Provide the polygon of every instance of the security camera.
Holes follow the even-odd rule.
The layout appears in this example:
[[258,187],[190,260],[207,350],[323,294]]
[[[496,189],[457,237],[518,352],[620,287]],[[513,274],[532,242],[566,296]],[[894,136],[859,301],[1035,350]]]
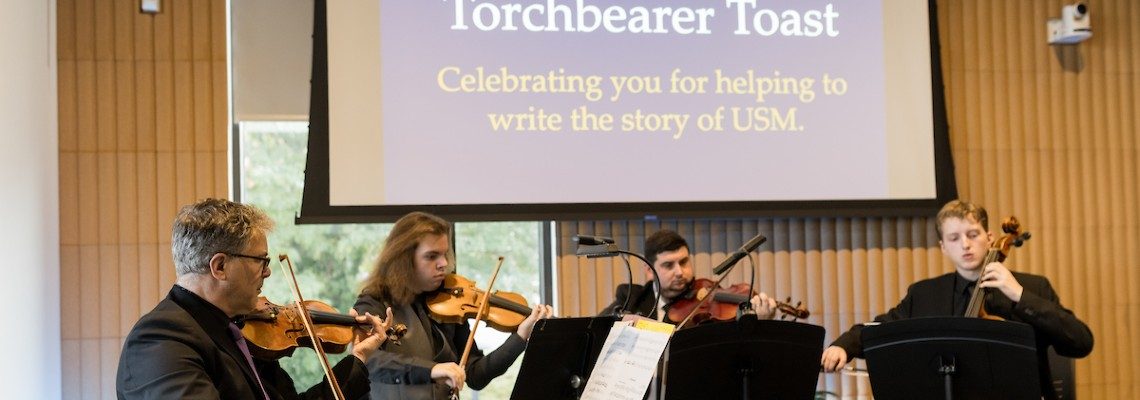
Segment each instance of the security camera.
[[1071,12],[1074,18],[1077,19],[1083,18],[1087,15],[1088,9],[1087,5],[1081,2],[1079,2],[1072,5],[1065,6],[1063,9],[1063,12]]
[[1061,16],[1061,18],[1050,19],[1047,23],[1048,43],[1053,44],[1074,44],[1086,40],[1092,36],[1088,6],[1082,2],[1063,6]]

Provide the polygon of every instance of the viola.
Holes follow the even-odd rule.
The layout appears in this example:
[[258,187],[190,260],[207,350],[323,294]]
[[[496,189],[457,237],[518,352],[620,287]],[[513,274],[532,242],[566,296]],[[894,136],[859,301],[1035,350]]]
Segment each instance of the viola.
[[[1032,235],[1028,232],[1021,232],[1019,221],[1011,215],[1002,222],[1002,231],[1006,234],[996,240],[988,251],[980,267],[984,269],[985,266],[993,262],[1003,262],[1009,255],[1013,247],[1021,247]],[[985,310],[985,303],[986,291],[979,285],[975,285],[965,313],[966,317],[990,319],[995,320],[1005,320],[1000,317],[988,314]]]
[[[297,309],[294,305],[282,306],[273,303],[263,296],[258,299],[256,311],[241,317],[245,324],[241,331],[249,344],[251,354],[261,359],[275,359],[292,355],[297,347],[312,347],[313,340],[307,333]],[[372,327],[369,322],[358,322],[353,316],[341,314],[329,304],[314,300],[305,300],[303,303],[313,320],[315,335],[321,339],[322,349],[328,353],[340,353],[346,350],[348,345],[353,341],[355,327]],[[407,327],[403,324],[392,324],[386,331],[388,343],[400,345],[400,339],[407,333]]]
[[[442,323],[464,323],[469,318],[475,318],[478,313],[480,305],[487,292],[476,287],[474,282],[456,274],[448,274],[438,290],[427,299],[428,309],[434,319]],[[524,296],[511,292],[496,291],[491,292],[487,311],[483,315],[483,319],[490,327],[503,332],[514,332],[518,327],[532,312]]]
[[[736,319],[741,304],[748,301],[759,293],[749,289],[750,284],[742,283],[735,284],[727,288],[722,288],[710,279],[699,278],[691,282],[686,292],[670,304],[666,314],[671,321],[682,321],[692,313],[691,322],[697,324],[708,321],[724,321]],[[776,301],[778,311],[782,314],[780,318],[804,319],[810,316],[810,312],[800,301],[792,306],[790,297],[785,301]],[[701,301],[711,293],[713,297],[708,301]]]

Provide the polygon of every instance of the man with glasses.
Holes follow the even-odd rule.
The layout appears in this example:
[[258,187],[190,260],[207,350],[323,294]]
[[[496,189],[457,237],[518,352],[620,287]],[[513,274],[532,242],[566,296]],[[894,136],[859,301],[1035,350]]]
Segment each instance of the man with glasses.
[[[254,311],[264,279],[270,276],[267,236],[274,224],[263,212],[251,206],[218,199],[208,199],[183,208],[175,219],[172,231],[172,251],[177,280],[167,297],[135,324],[123,345],[117,373],[116,390],[118,399],[167,399],[184,398],[207,399],[257,399],[332,398],[332,391],[325,381],[302,393],[297,392],[292,381],[276,361],[253,360],[236,318]],[[389,309],[385,320],[369,314],[356,317],[359,322],[372,324],[369,332],[357,328],[351,357],[346,357],[333,368],[344,394],[352,400],[367,395],[369,387],[364,361],[386,340],[385,332],[392,315]]]

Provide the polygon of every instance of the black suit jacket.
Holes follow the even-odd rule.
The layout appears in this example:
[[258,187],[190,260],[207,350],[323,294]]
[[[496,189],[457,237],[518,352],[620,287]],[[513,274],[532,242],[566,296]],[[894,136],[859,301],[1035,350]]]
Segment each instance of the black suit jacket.
[[[175,286],[155,308],[140,318],[127,337],[120,356],[116,382],[117,399],[219,399],[264,400],[263,396],[251,369],[229,333],[228,320],[220,310],[186,289]],[[276,361],[258,360],[258,371],[270,399],[313,399],[332,398],[332,393],[325,381],[302,393],[297,393],[292,381]],[[348,356],[335,366],[334,371],[347,398],[358,398],[368,393],[368,383],[364,364],[355,357]]]
[[613,302],[599,312],[598,316],[607,316],[616,315],[619,308],[626,306],[627,299],[629,299],[628,309],[623,310],[624,313],[636,314],[649,318],[656,319],[656,306],[655,308],[656,295],[653,290],[648,290],[645,286],[634,284],[621,284],[616,288]]
[[[1048,366],[1047,349],[1052,345],[1058,354],[1069,357],[1084,357],[1091,352],[1093,345],[1093,336],[1087,325],[1074,316],[1072,312],[1061,305],[1057,295],[1045,277],[1013,271],[1014,278],[1025,288],[1020,302],[1015,303],[999,291],[987,288],[986,309],[988,313],[1013,321],[1027,323],[1033,327],[1036,339],[1039,370],[1043,395],[1048,399],[1054,397],[1050,383],[1052,379]],[[886,313],[875,317],[876,322],[885,322],[920,317],[954,316],[955,271],[941,276],[916,282],[909,287],[906,295],[899,304]],[[861,337],[862,325],[855,325],[831,344],[845,349],[849,358],[863,357],[863,348]]]
[[[615,301],[599,312],[598,316],[612,316],[617,314],[616,311],[619,307],[625,306],[626,298],[630,299],[628,307],[623,313],[636,314],[652,319],[657,319],[656,297],[657,295],[655,291],[644,286],[638,285],[620,284],[615,291]],[[677,323],[666,316],[663,321],[670,323]],[[670,302],[666,299],[666,310]]]

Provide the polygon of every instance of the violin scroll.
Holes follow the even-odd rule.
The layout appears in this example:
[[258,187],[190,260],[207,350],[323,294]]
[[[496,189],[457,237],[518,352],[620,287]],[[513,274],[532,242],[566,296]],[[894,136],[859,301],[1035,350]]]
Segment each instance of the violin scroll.
[[395,323],[397,324],[392,324],[386,329],[387,341],[384,343],[386,344],[390,343],[398,346],[402,346],[402,338],[407,334],[408,330],[407,326],[402,323]]
[[786,319],[790,317],[793,321],[799,319],[805,319],[810,316],[810,312],[802,302],[797,301],[794,306],[791,303],[792,300],[790,296],[784,301],[777,301],[776,303],[778,311],[782,314],[781,319]]

